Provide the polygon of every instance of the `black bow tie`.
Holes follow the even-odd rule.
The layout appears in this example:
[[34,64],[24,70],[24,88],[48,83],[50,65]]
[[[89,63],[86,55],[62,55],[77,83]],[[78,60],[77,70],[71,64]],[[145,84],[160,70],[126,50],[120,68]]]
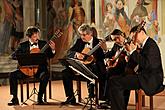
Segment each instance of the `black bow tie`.
[[33,44],[30,45],[32,46],[34,45],[37,46],[37,43],[33,43]]
[[90,43],[88,42],[85,43],[88,45],[90,45]]

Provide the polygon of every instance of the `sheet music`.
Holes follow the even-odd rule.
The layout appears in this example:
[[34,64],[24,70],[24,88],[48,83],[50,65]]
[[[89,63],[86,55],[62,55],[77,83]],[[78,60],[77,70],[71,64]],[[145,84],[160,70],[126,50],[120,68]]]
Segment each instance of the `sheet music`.
[[89,77],[85,75],[81,72],[73,67],[74,66],[69,66],[70,68],[84,77],[90,81],[94,84],[95,82],[95,80],[91,78],[89,78]]
[[93,73],[83,64],[78,60],[73,58],[68,58],[68,60],[67,61],[75,68],[79,71],[86,75],[86,76],[96,78],[94,79],[98,79],[98,77]]

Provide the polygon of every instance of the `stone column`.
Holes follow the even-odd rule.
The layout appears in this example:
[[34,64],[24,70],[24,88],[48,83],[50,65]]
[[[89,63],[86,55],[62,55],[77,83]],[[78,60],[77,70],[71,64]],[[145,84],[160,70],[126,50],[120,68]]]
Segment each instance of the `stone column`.
[[89,0],[82,0],[83,7],[85,11],[86,21],[86,23],[90,24],[91,22],[91,1]]
[[24,0],[23,3],[23,13],[24,27],[24,32],[26,30],[28,26],[33,25],[35,25],[35,11],[34,4],[34,0]]
[[95,23],[98,33],[98,37],[102,37],[103,35],[103,31],[102,26],[103,28],[102,24],[103,26],[102,21],[103,23],[102,18],[103,20],[102,15],[102,1],[100,0],[95,0]]

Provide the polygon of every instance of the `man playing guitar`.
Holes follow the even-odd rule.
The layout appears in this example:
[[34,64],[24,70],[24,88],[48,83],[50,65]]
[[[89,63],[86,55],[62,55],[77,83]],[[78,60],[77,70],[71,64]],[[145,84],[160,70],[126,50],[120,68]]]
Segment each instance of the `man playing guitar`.
[[[163,86],[163,71],[162,67],[161,56],[159,48],[155,41],[148,36],[144,28],[144,24],[142,21],[142,23],[138,25],[133,27],[130,32],[134,36],[132,37],[132,41],[129,45],[127,44],[125,48],[129,54],[129,59],[127,63],[126,68],[133,64],[134,64],[138,65],[138,69],[132,68],[134,70],[134,74],[128,74],[128,71],[125,71],[125,75],[123,76],[119,76],[111,77],[108,82],[109,87],[109,94],[111,102],[111,110],[127,110],[127,107],[125,103],[124,102],[124,97],[123,92],[126,90],[135,90],[142,89],[145,93],[147,95],[151,96],[157,93],[158,93],[164,89]],[[136,48],[139,46],[141,47],[140,51]]]
[[[105,99],[107,102],[105,103],[109,104],[110,99],[109,101],[108,91],[110,87],[107,83],[110,77],[114,76],[125,75],[123,74],[125,70],[125,66],[127,62],[126,60],[127,58],[127,54],[125,50],[124,52],[124,46],[127,41],[128,38],[126,37],[125,33],[118,29],[115,29],[111,34],[111,38],[114,42],[114,44],[111,50],[110,51],[108,50],[107,52],[107,48],[105,43],[102,43],[101,47],[102,47],[105,52],[105,58],[107,59],[106,62],[107,67],[107,71],[105,75],[105,84],[104,93]],[[124,94],[125,101],[126,105],[128,104],[129,94],[130,96],[130,91],[126,90],[125,90],[123,94]]]
[[[24,42],[20,43],[19,47],[17,49],[13,54],[12,56],[14,57],[19,54],[30,54],[34,52],[36,53],[41,52],[43,47],[45,47],[45,45],[48,45],[46,49],[44,50],[43,55],[44,53],[47,58],[53,58],[55,54],[55,44],[51,39],[48,44],[46,41],[40,40],[40,31],[37,27],[33,26],[29,26],[26,32],[26,36],[28,37],[28,40]],[[11,73],[9,78],[10,82],[10,94],[14,96],[13,97],[10,103],[7,104],[9,105],[18,105],[19,103],[17,96],[18,80],[18,79],[22,79],[32,76],[23,72],[19,66],[18,69],[16,71],[12,72]],[[42,65],[39,65],[37,70],[35,74],[34,72],[34,77],[39,78],[40,80],[39,90],[38,97],[38,104],[44,104],[43,99],[42,101],[43,94],[46,90],[46,87],[48,82],[49,76],[47,66],[48,63],[45,61],[46,62]]]
[[[87,53],[91,50],[88,48],[92,48],[91,49],[96,46],[99,42],[99,40],[96,35],[95,37],[90,26],[86,24],[84,24],[80,26],[78,30],[81,38],[77,40],[75,44],[73,46],[68,52],[67,56],[65,57],[70,58],[74,58],[78,59],[83,62],[84,60],[89,59],[84,57],[86,57],[86,53]],[[104,90],[100,90],[103,86],[102,83],[104,82],[102,78],[104,73],[105,73],[104,56],[103,50],[100,48],[99,48],[94,52],[93,51],[92,55],[94,59],[91,63],[85,65],[94,73],[94,74],[98,76],[99,80],[99,95],[100,100],[102,97],[100,96],[104,93],[101,92]],[[74,77],[74,73],[73,73],[72,69],[66,66],[66,69],[63,70],[63,81],[66,97],[67,95],[67,100],[61,104],[75,104],[76,102],[76,100],[73,91],[73,83],[72,81]]]

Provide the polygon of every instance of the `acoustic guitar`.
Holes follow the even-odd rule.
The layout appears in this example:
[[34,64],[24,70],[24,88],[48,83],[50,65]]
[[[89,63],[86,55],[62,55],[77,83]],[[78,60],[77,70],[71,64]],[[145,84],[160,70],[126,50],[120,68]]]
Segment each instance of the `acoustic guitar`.
[[[24,66],[20,66],[19,68],[21,72],[22,72],[26,75],[28,76],[32,76],[36,74],[38,70],[39,65],[35,65],[37,66],[28,67]],[[41,50],[38,48],[33,48],[30,52],[31,54],[38,53],[44,53],[45,51],[49,46],[49,42],[47,42]],[[59,30],[57,30],[53,36],[52,36],[50,40],[53,40],[62,36],[63,33]]]
[[[138,71],[139,67],[139,64],[138,64],[131,62],[131,63],[128,68],[127,66],[125,69],[125,73],[130,74],[134,74]],[[135,33],[135,37],[138,33],[139,32],[144,28],[144,27],[146,23],[147,22],[143,21],[138,25],[136,32]],[[141,50],[141,48],[138,48],[136,50],[139,54]]]
[[[125,44],[121,47],[123,48],[120,48],[112,59],[110,59],[109,63],[108,61],[109,65],[108,63],[109,67],[115,67],[118,63],[119,62],[122,61],[122,58],[124,61],[123,57],[124,59],[123,55],[126,56],[127,55],[126,52],[123,51],[125,51],[125,46],[126,44],[130,44],[132,41],[132,39],[128,37],[124,43]],[[141,31],[142,28],[144,28],[146,22],[144,21],[142,21],[138,26],[136,32],[135,33],[135,37],[137,33]],[[136,66],[132,65],[130,65],[134,67]],[[122,55],[123,52],[125,53],[123,54]],[[137,51],[139,51],[138,49]],[[120,58],[120,61],[119,60]]]
[[84,48],[80,54],[84,55],[83,56],[83,58],[79,58],[77,59],[81,61],[80,62],[84,64],[88,64],[92,63],[95,59],[93,55],[92,54],[100,47],[101,43],[105,42],[106,41],[110,41],[108,40],[113,41],[111,37],[109,36],[112,34],[108,34],[104,39],[99,42],[96,46],[91,49],[89,48]]

